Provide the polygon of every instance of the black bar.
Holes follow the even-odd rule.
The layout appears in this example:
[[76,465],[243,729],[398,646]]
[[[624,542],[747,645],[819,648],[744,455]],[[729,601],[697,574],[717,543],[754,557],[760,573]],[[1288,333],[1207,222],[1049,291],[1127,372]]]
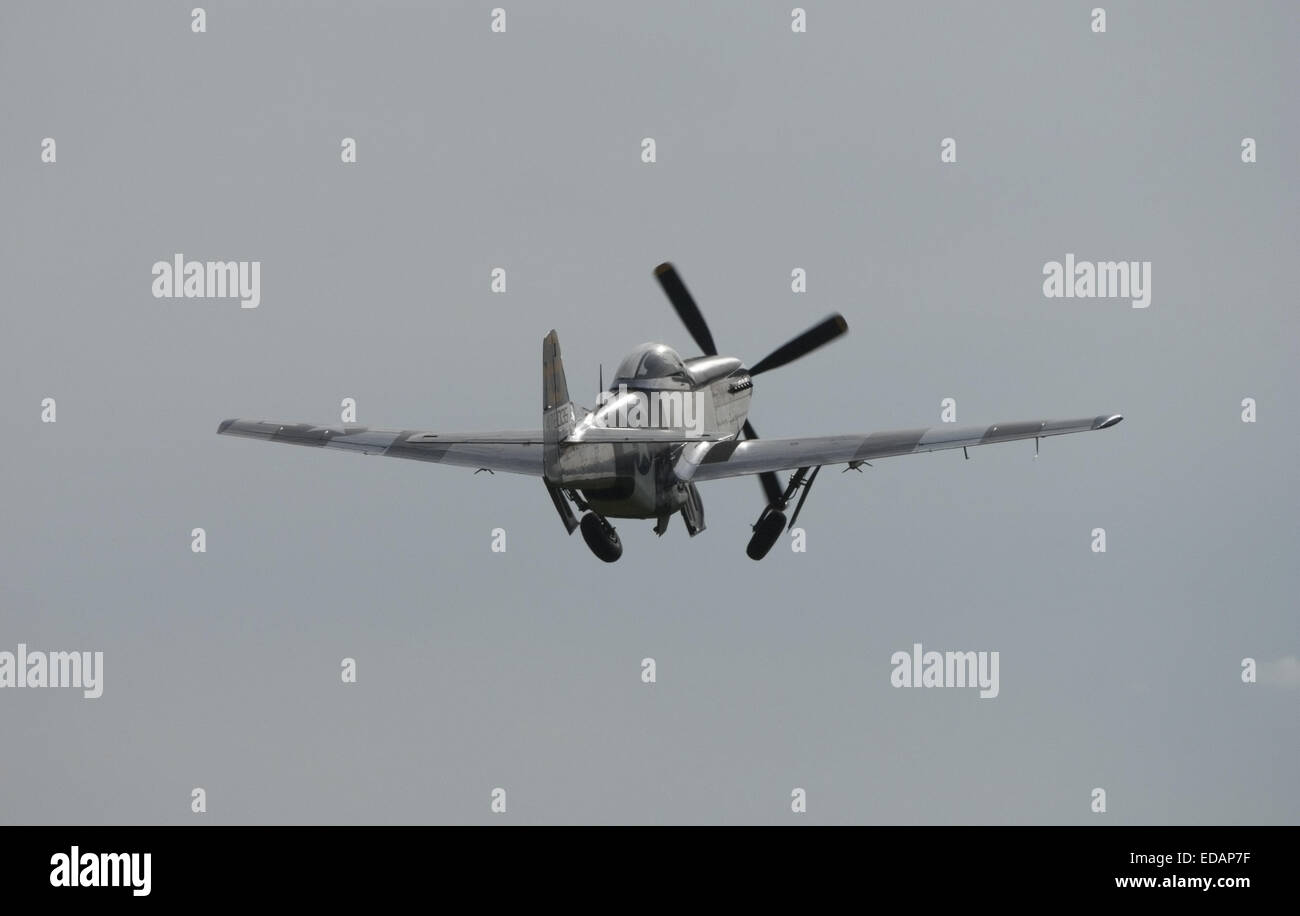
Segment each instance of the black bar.
[[[656,897],[692,899],[702,891],[700,880],[732,897],[763,899],[770,894],[844,891],[863,901],[922,895],[926,902],[956,899],[985,903],[1008,899],[1068,900],[1101,895],[1145,904],[1203,899],[1229,905],[1259,893],[1288,900],[1294,892],[1294,831],[1283,827],[872,827],[840,829],[812,838],[803,832],[726,829],[726,839],[701,830],[635,834],[627,830],[616,840],[572,829],[560,844],[534,833],[462,830],[453,838],[444,827],[194,827],[11,827],[4,832],[0,877],[6,903],[35,896],[67,902],[74,893],[87,902],[148,898],[180,903],[244,902],[291,899],[296,903],[376,903],[417,894],[492,900],[514,888],[534,895],[533,906],[564,899],[590,899],[596,889],[611,887],[627,902],[652,889]],[[142,873],[121,873],[121,887],[53,886],[67,875],[56,856],[71,856],[73,847],[92,879],[104,853],[149,853],[149,895],[135,895],[144,886]],[[1209,889],[1187,886],[1192,881],[1210,880]],[[1221,886],[1240,879],[1248,886]],[[1135,879],[1155,886],[1130,886]]]

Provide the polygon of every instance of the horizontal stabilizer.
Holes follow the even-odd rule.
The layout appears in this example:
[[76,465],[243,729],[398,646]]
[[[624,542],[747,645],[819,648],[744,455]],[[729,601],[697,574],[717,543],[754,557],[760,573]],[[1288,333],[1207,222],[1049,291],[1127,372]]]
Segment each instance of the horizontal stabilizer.
[[652,443],[663,444],[709,442],[719,441],[723,436],[715,433],[704,433],[697,435],[690,435],[680,429],[664,428],[629,428],[607,427],[589,427],[579,430],[566,440],[566,444],[583,443]]

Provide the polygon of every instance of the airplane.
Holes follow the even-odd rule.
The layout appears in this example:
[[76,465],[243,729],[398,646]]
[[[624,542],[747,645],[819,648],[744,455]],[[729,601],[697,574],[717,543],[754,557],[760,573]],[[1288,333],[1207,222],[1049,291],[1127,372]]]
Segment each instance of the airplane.
[[[542,430],[458,434],[410,430],[384,430],[355,425],[321,426],[240,419],[222,420],[218,434],[402,458],[541,478],[569,536],[579,527],[593,555],[612,564],[622,556],[622,543],[609,518],[656,519],[655,532],[662,537],[673,515],[679,513],[691,538],[705,530],[703,504],[696,485],[713,479],[757,475],[766,501],[745,550],[750,558],[761,561],[782,534],[793,527],[822,466],[842,464],[859,472],[874,459],[961,448],[969,459],[969,447],[1019,440],[1039,438],[1109,428],[1124,419],[1119,413],[1067,420],[1037,420],[962,427],[946,426],[815,437],[760,439],[748,417],[754,377],[798,359],[846,333],[847,321],[837,312],[747,368],[739,358],[720,355],[702,314],[674,266],[666,262],[655,269],[656,278],[703,355],[684,359],[664,343],[647,343],[636,348],[618,365],[611,388],[600,391],[595,409],[580,408],[570,400],[556,331],[547,334],[542,345]],[[799,497],[788,523],[785,512],[797,493]],[[794,471],[787,483],[780,480],[781,471]]]

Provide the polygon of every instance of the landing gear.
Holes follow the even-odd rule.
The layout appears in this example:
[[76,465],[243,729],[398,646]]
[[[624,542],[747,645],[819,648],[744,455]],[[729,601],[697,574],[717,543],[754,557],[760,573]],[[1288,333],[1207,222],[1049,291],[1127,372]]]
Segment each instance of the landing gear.
[[762,560],[779,538],[786,525],[786,518],[783,512],[769,507],[763,514],[753,528],[754,533],[751,538],[746,549],[747,555],[754,560]]
[[772,548],[786,526],[786,519],[784,512],[795,493],[802,487],[803,491],[795,507],[794,516],[790,519],[789,526],[793,528],[813,483],[821,469],[819,465],[808,475],[809,467],[803,467],[798,469],[781,495],[765,508],[753,528],[753,534],[745,551],[752,560],[761,560]]
[[686,486],[687,500],[681,509],[681,514],[689,535],[693,537],[705,529],[704,512],[701,498],[694,484],[688,482]]
[[591,551],[604,562],[613,563],[621,557],[622,551],[621,541],[612,525],[604,518],[593,511],[582,516],[580,524],[582,534]]

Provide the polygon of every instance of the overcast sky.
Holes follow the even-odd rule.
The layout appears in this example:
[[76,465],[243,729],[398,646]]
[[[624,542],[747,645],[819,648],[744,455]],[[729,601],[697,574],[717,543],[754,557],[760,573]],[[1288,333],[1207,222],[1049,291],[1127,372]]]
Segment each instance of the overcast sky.
[[[1297,570],[1296,288],[1299,11],[1294,3],[1107,3],[1107,32],[1092,33],[1088,3],[807,3],[807,33],[791,32],[790,3],[509,3],[506,33],[491,33],[489,5],[206,3],[207,33],[192,33],[188,5],[25,2],[0,5],[0,273],[5,289],[0,355],[6,441],[0,560],[0,650],[103,650],[105,692],[0,689],[0,821],[192,823],[191,789],[207,790],[206,822],[709,822],[1252,823],[1300,820],[1297,756]],[[1115,429],[1027,443],[882,460],[860,475],[826,468],[803,511],[807,553],[779,546],[760,564],[743,551],[763,499],[752,479],[702,485],[708,531],[690,540],[678,518],[660,540],[649,522],[617,521],[626,553],[606,566],[565,533],[538,480],[216,437],[227,416],[337,424],[345,396],[370,426],[459,431],[539,427],[540,339],[557,328],[574,399],[591,405],[599,375],[645,339],[696,352],[650,273],[665,259],[676,262],[725,352],[752,362],[834,310],[851,332],[823,351],[757,380],[751,417],[764,436],[820,435],[933,425],[950,396],[961,424],[1124,413]],[[176,255],[261,261],[261,303],[151,297],[151,265]],[[890,656],[919,642],[927,649],[999,651],[1001,693],[892,688]],[[1042,265],[1065,258],[1151,261],[1152,303],[1043,297]],[[1260,662],[1260,683],[1240,682],[1244,657]],[[340,163],[341,138],[357,138],[358,162]],[[358,684],[341,684],[342,658],[357,659]],[[790,813],[792,788],[807,789],[807,814]],[[957,163],[939,163],[942,138],[956,139]],[[642,658],[657,660],[657,684],[640,682]],[[496,786],[508,792],[505,816],[488,810]],[[656,139],[657,163],[641,163],[641,138]],[[1241,162],[1241,138],[1257,140],[1258,162]],[[488,290],[496,266],[507,269],[508,292]],[[807,293],[790,292],[793,268],[807,270]],[[44,137],[57,140],[57,163],[40,162]],[[192,554],[190,530],[202,526],[208,552]],[[40,422],[45,397],[57,399],[57,423]],[[1094,787],[1107,791],[1105,815],[1089,810]],[[1240,421],[1245,397],[1257,399],[1258,422]]]

